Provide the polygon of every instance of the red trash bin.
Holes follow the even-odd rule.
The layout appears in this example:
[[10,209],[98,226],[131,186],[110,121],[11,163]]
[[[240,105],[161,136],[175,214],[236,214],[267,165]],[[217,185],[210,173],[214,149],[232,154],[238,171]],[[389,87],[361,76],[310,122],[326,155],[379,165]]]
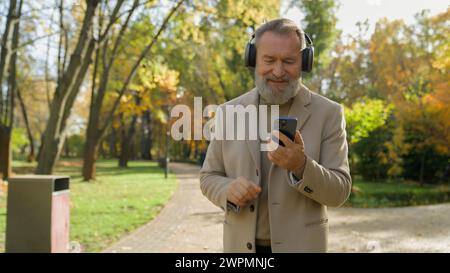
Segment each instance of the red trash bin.
[[38,252],[42,253],[65,252],[69,252],[69,224],[70,216],[69,177],[61,176],[39,175],[32,175],[28,176],[16,176],[9,179],[8,186],[7,215],[6,240],[6,253],[29,253]]

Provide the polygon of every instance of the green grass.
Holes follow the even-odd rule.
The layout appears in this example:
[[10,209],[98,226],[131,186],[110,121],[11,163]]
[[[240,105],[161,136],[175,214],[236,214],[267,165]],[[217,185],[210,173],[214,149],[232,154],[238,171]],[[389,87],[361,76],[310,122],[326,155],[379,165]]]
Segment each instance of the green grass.
[[358,191],[352,193],[349,199],[344,206],[353,207],[361,207],[365,208],[376,207],[394,207],[405,206],[426,205],[439,203],[450,202],[450,185],[446,184],[436,185],[428,185],[426,184],[422,186],[415,182],[402,182],[396,181],[374,182],[368,182],[355,179],[353,187]]
[[[130,162],[127,169],[117,168],[117,161],[100,161],[97,166],[97,179],[93,182],[83,182],[81,178],[81,162],[77,160],[64,160],[56,167],[55,174],[67,175],[71,176],[71,183],[70,187],[71,203],[70,240],[81,243],[83,252],[98,252],[128,233],[154,218],[172,195],[176,188],[176,180],[174,175],[170,174],[168,180],[164,179],[164,170],[160,168],[153,162]],[[0,252],[4,252],[4,239],[6,215],[6,197],[0,194]],[[32,172],[33,165],[22,162],[13,162],[13,172],[22,173]]]

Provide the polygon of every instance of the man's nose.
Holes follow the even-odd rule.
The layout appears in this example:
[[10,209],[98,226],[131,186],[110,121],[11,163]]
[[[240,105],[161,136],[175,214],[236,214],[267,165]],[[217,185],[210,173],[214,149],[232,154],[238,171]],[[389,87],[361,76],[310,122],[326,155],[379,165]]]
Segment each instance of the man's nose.
[[280,78],[284,76],[285,72],[285,70],[283,66],[282,62],[276,62],[273,70],[273,75],[278,78]]

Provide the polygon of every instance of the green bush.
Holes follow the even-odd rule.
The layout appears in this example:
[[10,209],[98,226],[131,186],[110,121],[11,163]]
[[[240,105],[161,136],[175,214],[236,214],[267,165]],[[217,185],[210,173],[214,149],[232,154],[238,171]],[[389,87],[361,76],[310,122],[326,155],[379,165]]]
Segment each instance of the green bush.
[[380,154],[387,154],[388,152],[384,142],[388,141],[392,137],[392,133],[385,128],[387,127],[380,127],[371,133],[369,137],[364,138],[354,145],[353,151],[358,159],[355,165],[355,169],[356,173],[362,176],[364,180],[373,180],[386,179],[388,176],[388,171],[391,166],[388,162],[383,162],[380,157]]
[[13,157],[17,159],[23,159],[24,155],[24,150],[29,143],[25,130],[21,128],[14,128],[12,132],[12,143],[11,141]]
[[82,157],[84,148],[85,139],[84,135],[76,134],[69,136],[66,140],[66,142],[64,148],[64,156],[69,157]]
[[450,165],[450,157],[445,155],[440,155],[433,151],[432,147],[427,147],[424,151],[420,153],[416,150],[412,149],[408,154],[403,156],[403,167],[404,171],[403,174],[404,178],[412,180],[419,181],[420,178],[421,163],[423,159],[424,164],[423,169],[424,170],[423,175],[424,183],[434,184],[440,181],[448,182],[448,177],[445,178],[444,176],[446,168]]

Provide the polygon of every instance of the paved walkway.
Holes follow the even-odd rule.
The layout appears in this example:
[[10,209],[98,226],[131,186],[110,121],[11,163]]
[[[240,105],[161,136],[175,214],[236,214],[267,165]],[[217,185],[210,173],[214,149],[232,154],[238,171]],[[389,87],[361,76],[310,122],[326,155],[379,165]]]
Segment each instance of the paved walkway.
[[170,169],[177,174],[178,184],[178,189],[168,204],[162,209],[160,213],[155,219],[124,238],[104,251],[105,252],[222,252],[222,232],[223,212],[203,196],[200,190],[198,176],[199,170],[198,166],[179,163],[170,163]]
[[[399,208],[373,209],[343,208],[329,208],[329,222],[330,226],[329,241],[329,252],[450,252],[450,203],[437,205]],[[171,163],[170,167],[177,175],[179,186],[171,201],[167,204],[156,218],[152,221],[105,250],[103,252],[222,252],[222,227],[223,215],[222,211],[213,205],[202,195],[199,186],[198,175],[199,167],[191,165],[178,163]]]

